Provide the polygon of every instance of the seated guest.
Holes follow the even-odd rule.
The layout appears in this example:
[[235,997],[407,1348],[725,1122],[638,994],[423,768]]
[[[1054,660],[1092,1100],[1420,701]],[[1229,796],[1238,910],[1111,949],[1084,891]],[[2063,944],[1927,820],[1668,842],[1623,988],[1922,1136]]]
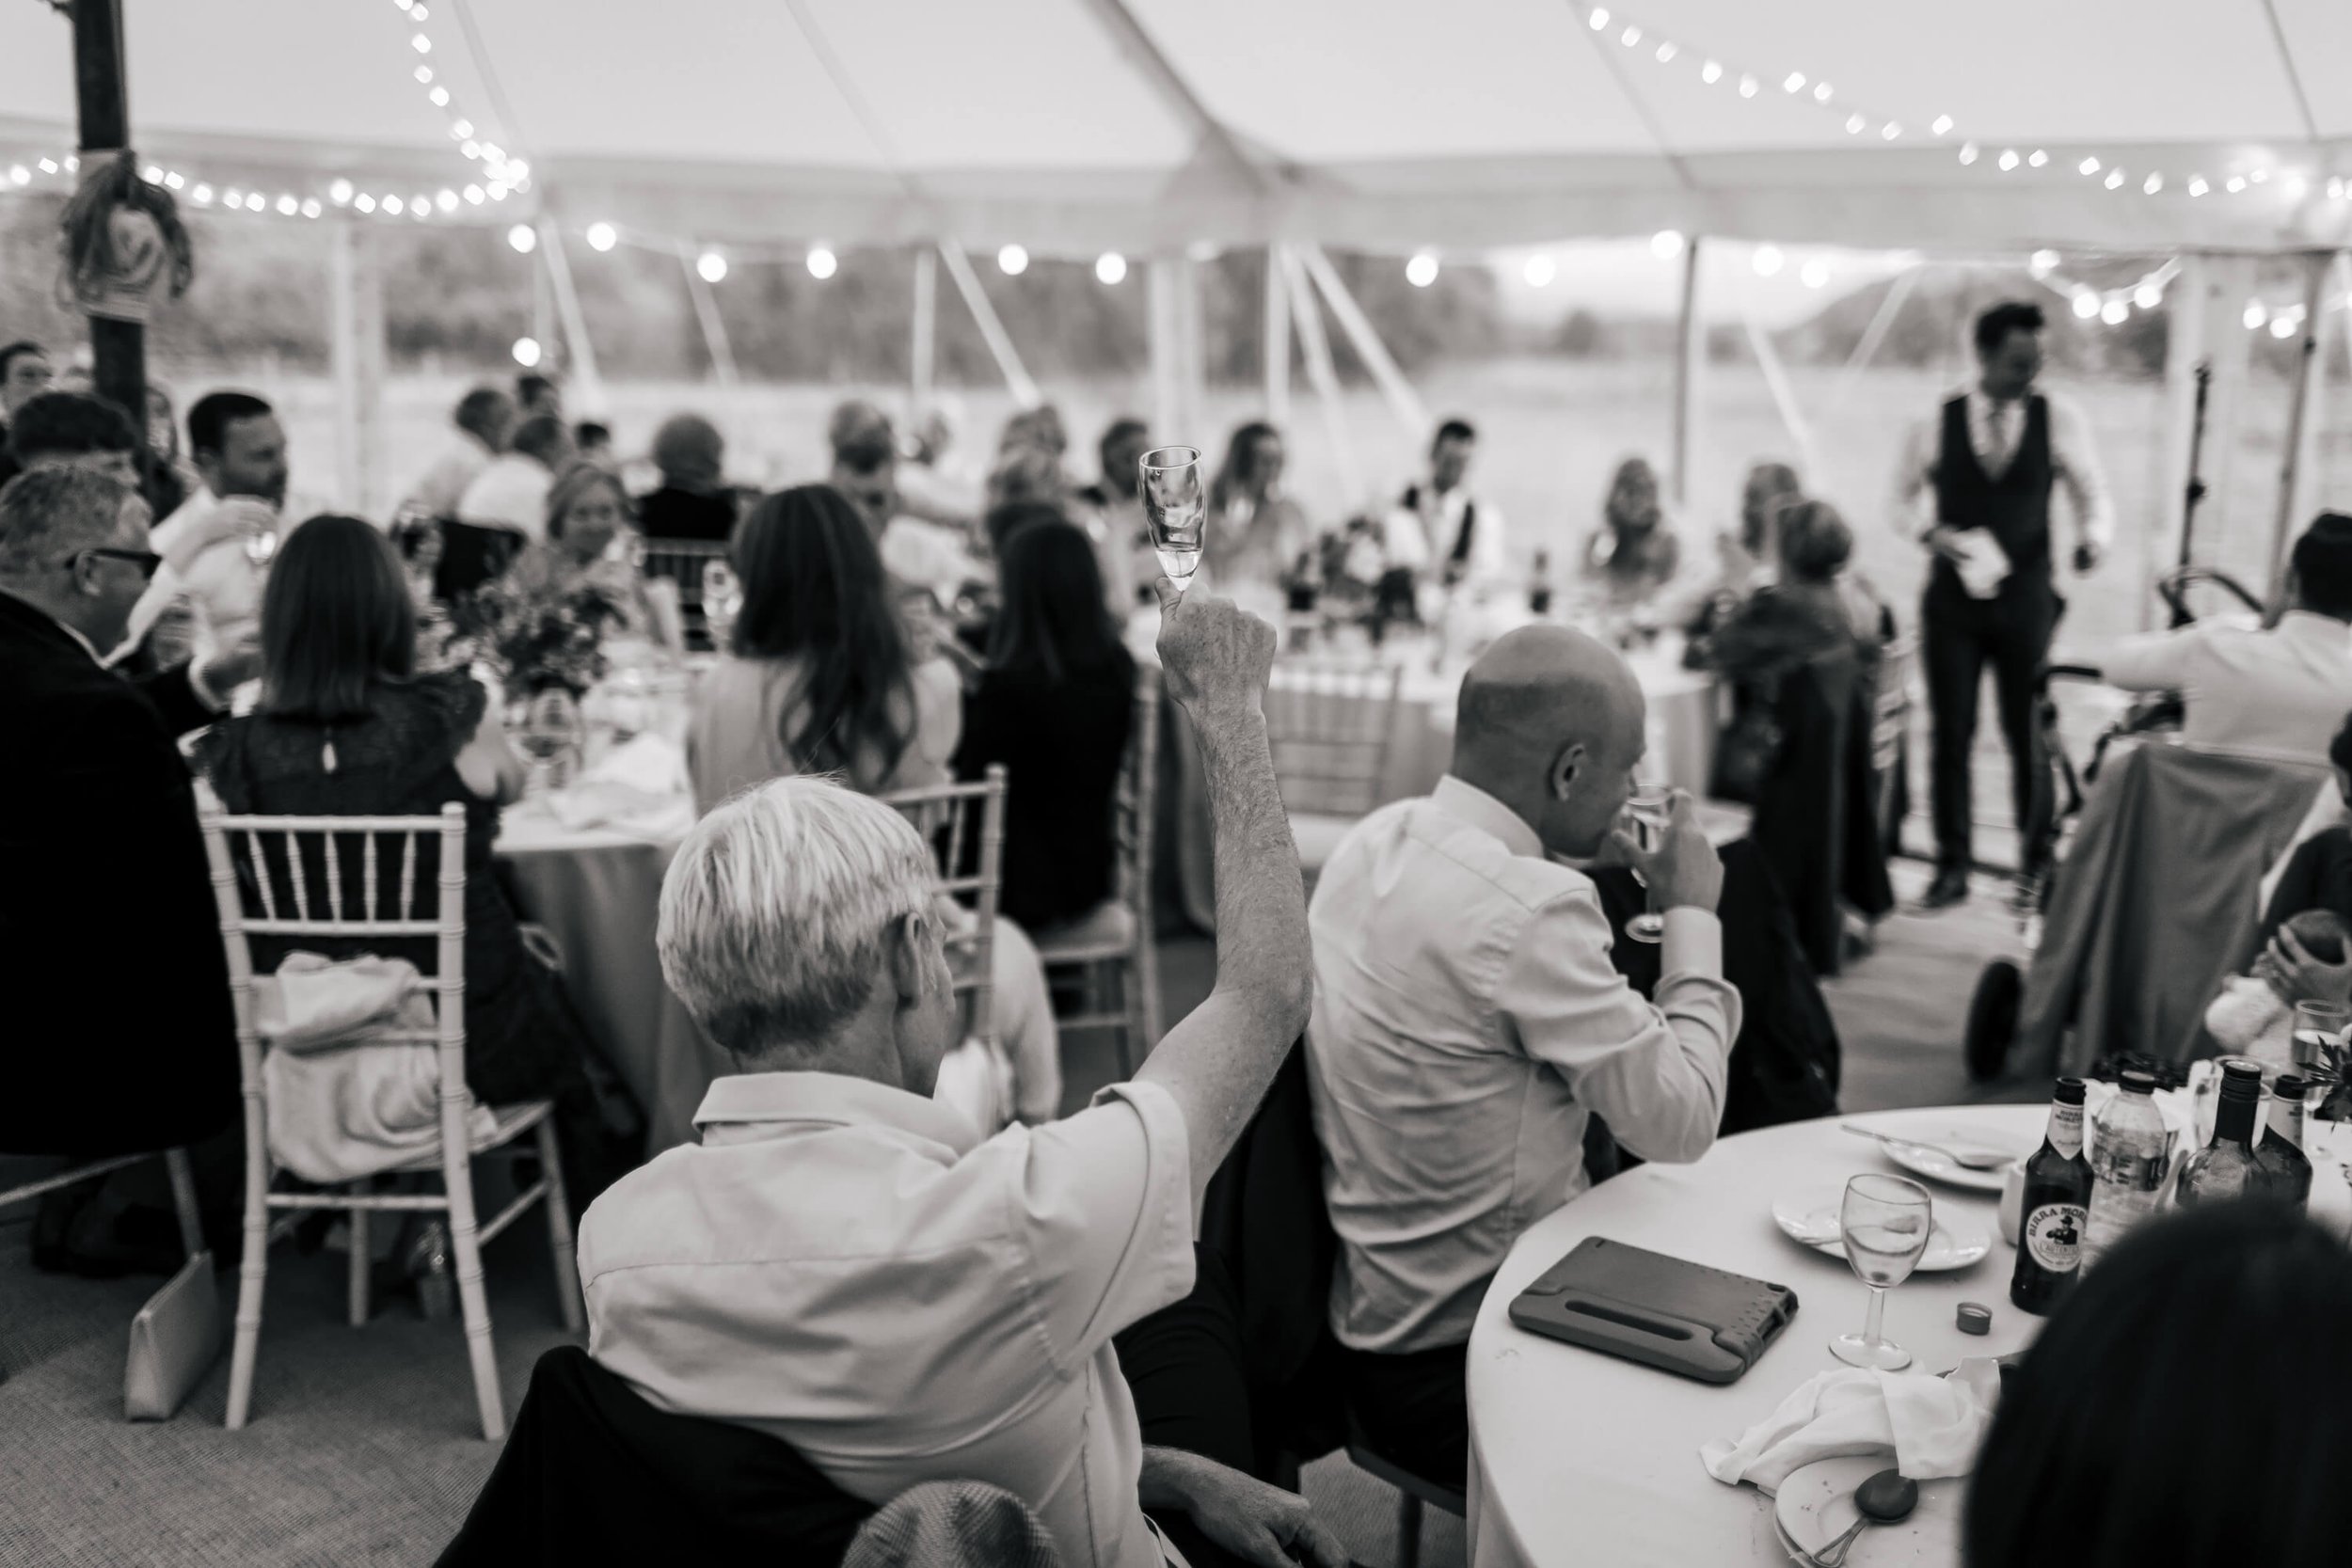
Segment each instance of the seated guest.
[[1407,486],[1387,522],[1388,569],[1430,573],[1448,588],[1470,578],[1492,582],[1508,573],[1501,510],[1471,494],[1466,482],[1478,439],[1473,425],[1456,417],[1440,423],[1431,444],[1429,476]]
[[1072,1568],[1152,1568],[1172,1539],[1194,1568],[1293,1560],[1338,1568],[1346,1557],[1298,1499],[1249,1479],[1248,1400],[1223,1270],[1192,1245],[1193,1213],[1304,1022],[1311,997],[1299,885],[1260,710],[1275,639],[1227,603],[1167,591],[1159,653],[1209,754],[1220,909],[1216,990],[1155,1048],[1136,1077],[1065,1121],[980,1137],[928,1097],[958,1024],[934,904],[932,851],[900,815],[819,779],[776,782],[728,801],[696,827],[665,876],[657,941],[668,983],[739,1070],[714,1083],[697,1116],[704,1141],[669,1150],[616,1184],[583,1218],[580,1258],[595,1359],[663,1410],[735,1420],[785,1440],[840,1488],[877,1504],[926,1481],[967,1479],[1003,1487],[1036,1511]]
[[1884,640],[1883,610],[1867,585],[1848,585],[1853,536],[1842,517],[1829,502],[1801,501],[1780,511],[1774,531],[1777,552],[1775,581],[1756,590],[1713,631],[1704,646],[1705,665],[1739,681],[1760,684],[1823,653],[1851,648],[1873,657]]
[[[2267,952],[2261,952],[2245,974],[2229,976],[2204,1014],[2205,1028],[2226,1054],[2254,1058],[2263,1064],[2267,1074],[2296,1070],[2293,1035],[2295,1004],[2306,999]],[[2321,964],[2344,965],[2346,938],[2352,935],[2344,917],[2329,908],[2308,908],[2280,921],[2268,937],[2291,936],[2303,951]]]
[[1677,576],[1680,566],[1680,543],[1662,509],[1656,474],[1645,459],[1637,456],[1625,459],[1616,470],[1605,503],[1603,526],[1591,536],[1583,553],[1584,577],[1599,584],[1614,603],[1631,604],[1652,599]]
[[1122,624],[1138,604],[1151,601],[1150,580],[1157,571],[1140,493],[1139,460],[1152,446],[1147,425],[1137,418],[1121,416],[1105,428],[1099,444],[1100,480],[1076,493],[1096,514],[1087,530],[1094,543],[1113,615]]
[[1270,423],[1252,420],[1236,429],[1207,494],[1203,548],[1199,578],[1271,620],[1280,620],[1285,594],[1279,584],[1300,550],[1312,545],[1313,533],[1302,509],[1282,488],[1287,453],[1279,432]]
[[601,421],[581,420],[573,427],[573,441],[576,453],[581,460],[595,463],[602,467],[615,467],[611,427]]
[[562,388],[548,375],[536,372],[524,372],[516,378],[516,403],[520,418],[525,420],[544,416],[562,421],[564,415]]
[[9,429],[24,403],[49,389],[54,380],[54,366],[41,346],[30,341],[17,341],[0,348],[0,486],[23,470],[10,451]]
[[827,431],[833,455],[829,484],[851,502],[875,540],[887,571],[903,588],[926,590],[937,606],[952,605],[966,583],[985,575],[972,559],[962,530],[903,515],[898,489],[898,453],[897,436],[888,416],[873,404],[853,400],[835,408]]
[[[941,657],[911,661],[903,623],[889,594],[880,555],[858,511],[828,486],[801,486],[764,498],[745,519],[731,550],[744,592],[730,647],[704,675],[693,695],[686,747],[698,811],[707,815],[734,793],[770,779],[803,773],[832,774],[861,793],[881,795],[948,783],[961,731],[961,686],[954,668]],[[1043,974],[1032,945],[1014,921],[999,918],[993,933],[994,1026],[1007,1053],[1013,1111],[1039,1120],[1055,1114],[1060,1096],[1058,1041]]]
[[[239,1079],[226,964],[191,783],[173,736],[212,720],[202,679],[183,668],[137,687],[101,668],[97,650],[115,645],[158,557],[151,553],[147,506],[132,487],[114,476],[65,467],[24,474],[0,489],[0,728],[10,738],[0,790],[0,967],[17,1013],[5,1037],[8,1090],[0,1096],[0,1151],[101,1156],[195,1143],[232,1124],[239,1105]],[[246,677],[238,670],[207,673],[225,689]]]
[[2173,632],[2128,640],[2097,661],[2106,681],[2131,691],[2177,690],[2185,701],[2183,740],[2189,745],[2319,760],[2352,701],[2352,515],[2328,512],[2319,515],[2294,546],[2287,588],[2289,608],[2272,629],[2216,620]]
[[651,455],[663,482],[659,488],[639,499],[639,524],[649,540],[697,540],[726,543],[739,515],[735,498],[724,488],[724,441],[716,427],[698,415],[679,413],[663,423],[655,436]]
[[2352,1465],[2352,1415],[2339,1399],[2311,1396],[2352,1382],[2352,1340],[2332,1329],[2352,1314],[2352,1259],[2340,1239],[2286,1206],[2228,1204],[2181,1212],[2135,1230],[2063,1300],[2021,1364],[2010,1371],[1966,1491],[1962,1560],[1971,1568],[2067,1563],[2070,1568],[2200,1568],[2225,1563],[2280,1568],[2329,1568],[2345,1560],[2342,1499],[2329,1481]]
[[[277,532],[284,508],[289,478],[286,437],[270,404],[252,394],[223,390],[199,399],[189,413],[190,449],[203,485],[154,531],[154,547],[169,559],[179,556],[183,532],[210,534],[215,538],[181,571],[161,572],[133,613],[131,635],[140,639],[167,607],[183,598],[194,607],[199,626],[199,641],[227,646],[257,630],[264,573],[246,554],[246,541],[257,532]],[[233,515],[228,523],[217,515],[225,512]]]
[[[279,554],[262,607],[263,685],[256,711],[214,726],[196,746],[196,763],[230,812],[273,815],[431,816],[453,800],[467,811],[464,1004],[468,1087],[488,1105],[543,1097],[554,1099],[567,1185],[575,1202],[584,1203],[615,1171],[581,1059],[587,1048],[553,975],[530,951],[491,862],[501,806],[519,795],[523,770],[481,685],[463,670],[418,674],[416,619],[396,553],[384,534],[359,519],[325,515],[294,530]],[[433,940],[304,938],[253,938],[255,970],[270,974],[295,948],[340,958],[369,952],[408,958],[428,974],[438,969]],[[291,885],[275,890],[278,908],[293,907]],[[420,864],[416,885],[428,885],[432,865]]]
[[201,476],[184,456],[175,404],[167,388],[151,379],[146,389],[147,413],[144,488],[155,515],[170,515],[202,484]]
[[456,520],[460,501],[471,484],[509,443],[517,420],[515,405],[504,391],[495,387],[482,386],[466,393],[453,413],[453,429],[440,454],[424,470],[398,509],[403,516],[437,521]]
[[977,780],[991,764],[1005,764],[1009,774],[999,909],[1033,932],[1085,918],[1113,894],[1116,860],[1112,809],[1133,722],[1136,667],[1107,612],[1089,540],[1071,524],[1056,519],[1023,528],[1003,546],[1000,562],[1002,597],[985,672],[965,704],[962,737],[954,760],[959,777]]
[[133,484],[138,483],[139,435],[126,412],[110,401],[87,393],[50,390],[29,399],[16,410],[9,430],[9,448],[19,473],[47,467],[76,467],[107,474]]
[[569,436],[560,418],[539,414],[522,420],[515,429],[510,449],[497,454],[469,483],[456,505],[455,519],[469,526],[516,535],[519,546],[545,538],[548,493],[556,472],[571,461]]
[[1665,916],[1661,974],[1653,1006],[1611,965],[1612,930],[1591,878],[1553,857],[1591,860],[1611,843],[1645,750],[1645,703],[1638,683],[1616,654],[1578,632],[1540,625],[1506,634],[1473,665],[1461,687],[1453,768],[1432,796],[1384,806],[1352,829],[1326,864],[1311,910],[1318,1003],[1307,1037],[1312,1105],[1340,1256],[1331,1293],[1332,1326],[1347,1358],[1354,1409],[1375,1449],[1413,1472],[1458,1488],[1467,1467],[1464,1351],[1483,1294],[1519,1231],[1585,1189],[1584,1130],[1593,1114],[1632,1152],[1658,1162],[1694,1161],[1712,1145],[1724,1105],[1727,1054],[1740,1025],[1740,997],[1722,980],[1721,864],[1683,798],[1655,856],[1633,855]]
[[[526,547],[510,571],[514,577],[532,586],[560,593],[580,585],[601,589],[621,610],[620,634],[672,641],[676,634],[670,615],[657,609],[632,546],[640,543],[630,523],[631,505],[617,473],[584,459],[575,459],[554,477],[547,499],[543,539]],[[675,585],[660,583],[660,593],[675,604]]]

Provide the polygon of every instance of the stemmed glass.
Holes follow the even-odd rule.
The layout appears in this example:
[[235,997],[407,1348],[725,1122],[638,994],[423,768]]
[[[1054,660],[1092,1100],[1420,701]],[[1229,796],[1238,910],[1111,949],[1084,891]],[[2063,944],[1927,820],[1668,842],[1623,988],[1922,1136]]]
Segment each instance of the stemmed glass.
[[1910,1365],[1911,1354],[1883,1337],[1883,1304],[1887,1290],[1908,1278],[1923,1254],[1932,1232],[1932,1200],[1928,1191],[1915,1180],[1867,1173],[1851,1178],[1845,1190],[1840,1220],[1845,1250],[1851,1268],[1871,1291],[1864,1331],[1831,1340],[1831,1352],[1849,1365],[1892,1371]]
[[1155,552],[1165,574],[1183,591],[1194,576],[1202,551],[1205,518],[1205,499],[1200,471],[1201,454],[1197,447],[1170,446],[1145,452],[1138,460],[1140,488]]
[[714,650],[725,654],[731,645],[732,627],[742,606],[743,594],[740,583],[728,562],[714,557],[703,566],[701,602]]
[[246,559],[257,574],[266,570],[274,557],[278,542],[276,531],[258,531],[246,534],[244,540],[244,548]]
[[[1674,804],[1674,790],[1664,785],[1645,784],[1637,786],[1628,799],[1624,810],[1628,829],[1644,856],[1656,853],[1671,817]],[[1631,873],[1645,892],[1645,910],[1627,922],[1626,933],[1629,940],[1645,943],[1661,942],[1664,927],[1662,913],[1658,910],[1655,890],[1651,889],[1645,874],[1636,866]]]

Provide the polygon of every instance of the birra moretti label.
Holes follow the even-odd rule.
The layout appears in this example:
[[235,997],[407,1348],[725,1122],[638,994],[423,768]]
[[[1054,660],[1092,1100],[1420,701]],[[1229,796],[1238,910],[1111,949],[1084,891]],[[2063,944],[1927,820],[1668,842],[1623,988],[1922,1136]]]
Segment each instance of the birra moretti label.
[[[2060,1202],[2037,1206],[2024,1216],[2021,1227],[2021,1244],[2040,1266],[2053,1274],[2070,1275],[2080,1269],[2081,1242],[2089,1212],[2085,1205]],[[2053,1106],[2048,1133],[2049,1144],[2060,1155],[2070,1159],[2080,1153],[2084,1140],[2082,1106],[2059,1103]]]

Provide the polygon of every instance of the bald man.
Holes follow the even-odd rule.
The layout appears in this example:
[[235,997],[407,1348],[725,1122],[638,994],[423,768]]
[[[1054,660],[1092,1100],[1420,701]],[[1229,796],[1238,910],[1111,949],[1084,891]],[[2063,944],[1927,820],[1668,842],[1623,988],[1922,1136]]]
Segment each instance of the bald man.
[[[1465,1348],[1480,1299],[1519,1231],[1585,1189],[1582,1148],[1588,1114],[1598,1113],[1624,1146],[1649,1161],[1692,1162],[1712,1145],[1724,1102],[1727,1057],[1740,1023],[1740,997],[1723,978],[1719,861],[1683,797],[1655,855],[1640,854],[1618,826],[1645,742],[1645,698],[1622,658],[1592,639],[1563,627],[1533,626],[1507,635],[1472,667],[1460,690],[1454,767],[1430,797],[1389,804],[1355,826],[1329,859],[1310,910],[1318,998],[1307,1036],[1311,1096],[1340,1258],[1330,1299],[1333,1327],[1348,1356],[1352,1406],[1374,1449],[1415,1473],[1459,1488],[1466,1473]],[[1611,964],[1612,928],[1592,879],[1564,861],[1592,861],[1610,847],[1642,872],[1664,914],[1662,973],[1652,1004]]]

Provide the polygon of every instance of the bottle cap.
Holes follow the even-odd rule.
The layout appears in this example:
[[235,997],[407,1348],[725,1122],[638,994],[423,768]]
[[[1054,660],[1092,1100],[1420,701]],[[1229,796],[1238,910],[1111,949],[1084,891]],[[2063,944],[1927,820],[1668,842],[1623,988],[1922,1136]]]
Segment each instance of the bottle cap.
[[2307,1081],[2298,1074],[2281,1074],[2274,1083],[2274,1092],[2279,1098],[2299,1101],[2305,1098],[2308,1088]]
[[2225,1083],[2234,1079],[2259,1081],[2262,1074],[2262,1065],[2251,1058],[2237,1056],[2227,1056],[2218,1059],[2221,1072]]
[[2122,1092],[2152,1096],[2157,1085],[2153,1075],[2138,1069],[2128,1069],[2120,1074],[2119,1083]]
[[1971,1302],[1963,1302],[1957,1307],[1956,1315],[1957,1326],[1961,1332],[1977,1336],[1989,1335],[1992,1324],[1992,1312],[1985,1306]]
[[2061,1077],[2057,1080],[2054,1098],[2058,1103],[2084,1104],[2086,1092],[2083,1080],[2077,1077]]

